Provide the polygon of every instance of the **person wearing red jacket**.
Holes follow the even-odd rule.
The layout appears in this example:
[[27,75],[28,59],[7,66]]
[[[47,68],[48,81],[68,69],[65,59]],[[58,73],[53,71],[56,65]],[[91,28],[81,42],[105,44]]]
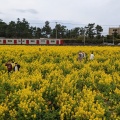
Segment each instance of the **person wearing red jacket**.
[[8,74],[12,71],[12,65],[10,60],[4,65],[7,66]]

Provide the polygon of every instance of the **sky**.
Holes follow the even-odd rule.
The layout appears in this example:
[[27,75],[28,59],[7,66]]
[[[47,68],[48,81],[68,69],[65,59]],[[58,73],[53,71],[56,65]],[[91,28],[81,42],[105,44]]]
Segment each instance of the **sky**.
[[29,22],[31,26],[36,26],[42,28],[45,23],[45,21],[49,21],[51,27],[54,27],[57,21],[57,24],[65,25],[68,29],[71,29],[77,27],[84,27],[88,25],[90,23],[95,23],[95,25],[100,25],[102,26],[104,30],[102,34],[104,35],[108,34],[108,31],[109,27],[119,27],[120,25],[120,0],[0,0],[0,20],[1,18],[4,22],[8,23],[11,21],[17,21],[17,18],[20,18],[21,21],[24,18]]

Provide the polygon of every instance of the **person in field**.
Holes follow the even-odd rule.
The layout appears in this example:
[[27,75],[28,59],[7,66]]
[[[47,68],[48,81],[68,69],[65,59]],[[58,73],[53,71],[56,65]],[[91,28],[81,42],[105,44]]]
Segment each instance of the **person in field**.
[[14,69],[15,63],[13,59],[11,63],[12,65],[12,69]]
[[81,50],[78,54],[78,60],[81,61],[82,61],[82,60],[84,56],[82,51]]
[[4,65],[7,66],[8,74],[12,71],[12,65],[10,60]]
[[87,57],[86,56],[85,52],[83,50],[82,55],[83,53],[83,58]]
[[17,63],[15,63],[15,65],[13,69],[13,71],[19,71],[20,67],[21,66]]
[[93,50],[90,55],[90,60],[93,60],[94,58]]

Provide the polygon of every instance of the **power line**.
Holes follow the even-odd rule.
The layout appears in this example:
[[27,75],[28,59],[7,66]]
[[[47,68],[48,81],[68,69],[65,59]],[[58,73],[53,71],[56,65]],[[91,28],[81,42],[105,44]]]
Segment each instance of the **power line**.
[[[88,25],[89,23],[88,24],[82,23],[83,24],[79,23],[75,23],[65,22],[60,22],[58,21],[57,23],[65,24],[78,25]],[[113,25],[109,24],[101,24],[101,26],[119,26],[120,24],[119,25],[117,24],[111,24]],[[46,22],[32,22],[29,24],[44,24]],[[55,24],[57,22],[48,22],[51,23]]]

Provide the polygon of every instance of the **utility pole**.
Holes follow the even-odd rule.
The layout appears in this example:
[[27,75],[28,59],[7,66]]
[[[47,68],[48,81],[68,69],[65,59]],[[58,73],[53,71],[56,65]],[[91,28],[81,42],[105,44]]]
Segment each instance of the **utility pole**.
[[84,31],[84,46],[85,44],[85,29]]
[[87,29],[89,27],[84,27],[84,46],[86,41],[85,35],[86,37]]
[[56,23],[56,40],[57,38],[57,21]]
[[120,35],[120,24],[119,26],[119,30],[118,35]]
[[114,33],[113,35],[113,46],[114,44]]
[[104,35],[103,37],[103,46],[104,44]]
[[88,27],[85,27],[84,30],[84,46],[86,42],[86,36],[85,38],[87,30]]
[[117,29],[113,29],[114,33],[113,31],[113,44],[114,46],[114,41],[117,33]]

